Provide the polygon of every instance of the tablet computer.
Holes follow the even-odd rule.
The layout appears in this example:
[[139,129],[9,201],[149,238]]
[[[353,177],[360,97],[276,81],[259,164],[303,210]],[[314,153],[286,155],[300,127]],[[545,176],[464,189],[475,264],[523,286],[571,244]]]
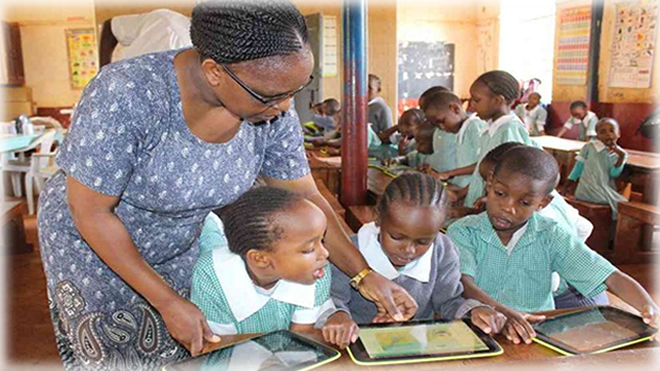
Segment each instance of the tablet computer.
[[502,348],[493,338],[483,332],[467,320],[441,321],[428,320],[412,322],[361,325],[358,340],[348,348],[349,355],[356,364],[363,365],[384,365],[483,357],[499,355],[503,353]]
[[336,350],[286,330],[272,332],[220,349],[196,357],[164,366],[165,371],[221,370],[226,371],[274,371],[293,370],[300,371],[309,370],[333,361],[340,357],[340,353]]
[[557,316],[532,325],[538,336],[533,340],[564,355],[590,354],[601,353],[648,340],[658,331],[644,323],[640,317],[613,307],[605,306],[600,306]]

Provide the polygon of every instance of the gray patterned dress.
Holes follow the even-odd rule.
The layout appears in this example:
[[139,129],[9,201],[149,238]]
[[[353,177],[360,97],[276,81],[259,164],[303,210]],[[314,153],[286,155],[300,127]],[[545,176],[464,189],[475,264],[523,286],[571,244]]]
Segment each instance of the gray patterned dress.
[[252,186],[258,174],[284,180],[297,179],[309,173],[297,116],[292,110],[271,124],[256,126],[243,122],[234,139],[222,144],[204,142],[192,134],[184,121],[181,100],[173,60],[178,50],[144,56],[105,66],[85,90],[73,119],[71,129],[56,160],[62,170],[50,179],[41,195],[38,222],[42,258],[47,279],[50,309],[60,355],[67,369],[151,369],[188,356],[187,351],[171,338],[156,310],[105,265],[84,240],[74,225],[66,199],[66,176],[70,176],[95,191],[121,198],[114,212],[123,222],[144,259],[182,296],[188,297],[193,266],[198,256],[197,240],[205,216],[213,209],[230,203]]

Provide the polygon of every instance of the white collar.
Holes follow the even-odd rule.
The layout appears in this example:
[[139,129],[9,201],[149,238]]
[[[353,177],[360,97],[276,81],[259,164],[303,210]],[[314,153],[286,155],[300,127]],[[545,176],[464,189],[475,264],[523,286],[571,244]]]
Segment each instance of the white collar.
[[271,299],[313,309],[315,300],[315,284],[305,285],[284,280],[280,280],[270,296],[258,292],[247,272],[245,263],[240,256],[229,251],[228,246],[221,246],[213,250],[213,267],[234,317],[240,322],[259,310]]
[[587,122],[596,116],[594,112],[590,111],[589,110],[583,119],[578,119],[572,116],[571,118],[573,119],[574,123],[583,123]]
[[379,101],[379,100],[384,102],[384,99],[382,97],[378,96],[374,98],[368,102],[368,105],[370,105],[378,101]]
[[457,142],[459,145],[462,144],[464,134],[466,131],[468,127],[474,119],[478,119],[476,113],[472,113],[465,121],[459,130],[457,134]]
[[380,233],[380,229],[373,221],[362,226],[358,232],[358,243],[359,249],[370,267],[385,277],[391,280],[396,278],[400,275],[405,275],[424,283],[429,282],[431,270],[431,263],[435,242],[435,240],[429,249],[422,256],[406,265],[399,271],[394,267],[383,250],[378,239]]
[[513,114],[514,113],[509,113],[509,114],[502,116],[495,121],[489,120],[487,125],[482,133],[488,133],[490,137],[493,137],[497,130],[503,125],[514,119],[518,119],[517,115]]
[[524,111],[527,113],[525,114],[530,116],[534,114],[534,112],[538,110],[541,105],[539,102],[533,109],[529,110],[527,108],[527,104],[525,104],[523,105]]
[[594,146],[597,152],[599,152],[599,153],[606,148],[607,148],[605,144],[601,141],[597,139],[595,139],[590,142],[594,145]]
[[524,234],[527,228],[529,223],[525,223],[525,225],[515,232],[514,233],[511,238],[509,242],[505,247],[507,251],[507,254],[510,255],[513,249],[517,244],[521,238]]

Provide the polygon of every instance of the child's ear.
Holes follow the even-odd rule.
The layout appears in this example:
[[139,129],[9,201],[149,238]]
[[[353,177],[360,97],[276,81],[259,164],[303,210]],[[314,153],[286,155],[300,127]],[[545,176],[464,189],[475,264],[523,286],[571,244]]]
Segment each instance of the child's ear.
[[543,198],[536,211],[539,211],[548,206],[554,198],[550,193]]
[[246,254],[245,259],[251,263],[251,265],[255,266],[259,268],[269,268],[272,264],[271,260],[267,252],[262,250],[250,249]]

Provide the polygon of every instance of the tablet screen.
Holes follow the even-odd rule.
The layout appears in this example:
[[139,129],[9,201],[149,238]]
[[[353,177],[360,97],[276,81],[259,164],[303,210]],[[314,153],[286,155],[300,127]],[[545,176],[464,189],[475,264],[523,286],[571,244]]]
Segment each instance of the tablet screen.
[[313,365],[327,360],[336,356],[337,352],[305,340],[285,331],[277,331],[227,348],[221,349],[166,367],[167,371],[200,370],[251,371],[276,371],[305,369]]
[[489,350],[488,346],[473,332],[465,322],[461,321],[443,323],[434,323],[395,327],[381,327],[361,329],[359,337],[369,356],[373,358],[395,357],[421,355],[430,355],[439,356],[457,353],[468,353]]
[[536,331],[558,345],[575,353],[589,353],[626,343],[645,336],[649,336],[654,331],[639,318],[630,314],[611,308],[597,308],[561,316],[533,325]]

